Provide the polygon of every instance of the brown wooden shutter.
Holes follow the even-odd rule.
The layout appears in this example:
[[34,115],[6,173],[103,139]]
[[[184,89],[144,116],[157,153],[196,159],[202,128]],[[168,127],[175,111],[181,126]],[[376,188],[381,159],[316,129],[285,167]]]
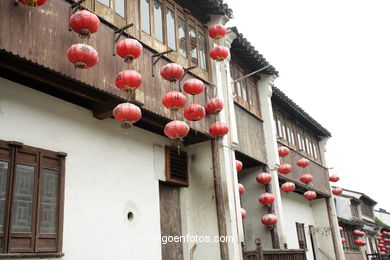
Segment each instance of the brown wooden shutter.
[[0,140],[0,205],[1,209],[0,216],[1,225],[0,232],[0,253],[3,253],[6,246],[5,244],[6,240],[5,238],[8,230],[7,225],[7,204],[8,202],[7,197],[9,186],[9,179],[10,171],[12,164],[12,150],[7,142]]
[[175,147],[168,147],[168,145],[165,149],[166,153],[166,182],[182,186],[189,186],[188,173],[187,154],[183,151],[179,150]]
[[38,193],[38,205],[39,211],[37,217],[36,252],[58,252],[59,219],[58,215],[60,203],[61,177],[61,161],[55,154],[49,153],[42,153],[41,157],[40,172],[40,189]]
[[10,195],[9,197],[12,202],[11,212],[9,222],[10,231],[9,238],[8,252],[33,252],[35,247],[34,242],[34,236],[36,229],[37,195],[38,184],[39,158],[39,152],[26,149],[23,145],[22,147],[16,147],[15,160],[15,166],[11,175],[13,185],[10,190]]

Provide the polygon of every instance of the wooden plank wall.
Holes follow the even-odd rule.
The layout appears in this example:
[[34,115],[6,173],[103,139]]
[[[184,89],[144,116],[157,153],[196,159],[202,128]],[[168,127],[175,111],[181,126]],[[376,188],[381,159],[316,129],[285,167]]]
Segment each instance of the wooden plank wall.
[[239,105],[235,104],[235,110],[237,126],[239,144],[236,150],[259,161],[266,164],[266,155],[265,140],[263,126],[263,122],[259,119],[242,108]]
[[[173,114],[162,105],[161,100],[164,94],[172,89],[172,85],[159,75],[160,68],[168,62],[162,58],[155,67],[156,76],[152,78],[151,67],[151,56],[155,53],[145,47],[142,57],[128,65],[123,62],[120,57],[112,55],[113,47],[113,29],[109,26],[102,23],[98,32],[89,39],[83,40],[75,33],[68,30],[70,4],[64,0],[51,0],[41,7],[37,8],[27,8],[21,5],[14,6],[14,1],[0,1],[0,13],[1,17],[0,30],[0,48],[42,66],[60,73],[68,77],[81,81],[110,95],[124,97],[122,93],[115,88],[115,77],[121,70],[130,68],[140,72],[144,80],[139,90],[143,92],[145,97],[144,108],[158,115],[168,118],[173,119]],[[85,70],[75,70],[74,66],[67,60],[66,51],[73,44],[84,42],[93,47],[99,52],[99,63],[92,68]],[[208,133],[208,127],[215,121],[215,117],[206,117],[206,119],[196,122],[187,122],[191,128],[203,133]],[[206,104],[206,95],[203,93],[193,98],[187,94],[187,104],[196,102],[202,105]],[[182,111],[177,114],[177,119],[183,120]],[[187,75],[185,79],[191,77]]]
[[[313,180],[311,184],[309,183],[308,187],[312,187],[327,194],[330,194],[329,176],[328,171],[326,168],[313,161],[310,160],[310,165],[305,168],[301,168],[296,165],[296,163],[299,159],[303,157],[303,156],[294,150],[290,149],[291,151],[289,155],[280,159],[282,163],[287,163],[292,165],[292,172],[288,174],[283,176],[287,178],[302,184],[299,179],[304,173],[309,173],[313,176]],[[283,144],[279,143],[278,145],[280,146]]]

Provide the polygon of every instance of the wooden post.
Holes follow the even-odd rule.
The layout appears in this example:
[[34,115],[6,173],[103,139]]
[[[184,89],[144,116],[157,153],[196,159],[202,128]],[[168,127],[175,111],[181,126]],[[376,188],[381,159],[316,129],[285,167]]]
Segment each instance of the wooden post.
[[337,260],[341,259],[338,257],[342,254],[341,253],[339,249],[339,245],[337,243],[336,235],[335,230],[335,224],[333,220],[332,213],[331,205],[330,204],[330,199],[332,198],[327,198],[325,199],[326,203],[327,209],[328,214],[329,222],[331,229],[332,240],[335,252],[336,258],[336,260]]
[[[211,142],[212,150],[213,172],[216,203],[218,223],[219,236],[227,236],[227,231],[225,207],[225,203],[223,193],[223,187],[222,182],[220,162],[219,153],[219,144],[217,139],[213,139]],[[229,260],[229,256],[228,245],[226,242],[220,242],[220,250],[221,260]]]
[[255,241],[256,245],[257,257],[258,260],[264,260],[263,253],[262,245],[261,244],[261,240],[258,238],[256,238]]
[[[271,230],[270,232],[271,232],[272,245],[273,249],[280,249],[280,243],[278,235],[278,230],[276,225],[274,225]],[[273,204],[268,207],[268,213],[275,214],[274,204],[273,206]],[[272,193],[271,186],[270,184],[266,184],[265,187],[265,191],[269,193]]]

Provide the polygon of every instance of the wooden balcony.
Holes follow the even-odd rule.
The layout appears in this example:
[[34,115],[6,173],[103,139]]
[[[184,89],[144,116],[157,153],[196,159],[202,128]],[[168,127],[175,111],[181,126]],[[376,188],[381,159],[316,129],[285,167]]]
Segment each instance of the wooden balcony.
[[[117,27],[100,17],[101,22],[99,31],[88,39],[80,39],[76,33],[69,31],[69,20],[70,0],[51,0],[41,7],[37,8],[26,8],[20,5],[15,7],[14,1],[0,1],[0,12],[1,18],[0,29],[0,76],[54,96],[91,110],[96,118],[101,119],[112,117],[112,110],[117,104],[125,101],[125,95],[115,87],[115,77],[122,70],[130,68],[139,72],[142,76],[142,85],[137,91],[137,103],[141,106],[143,115],[141,121],[135,125],[162,135],[165,124],[176,117],[170,111],[163,106],[161,101],[164,94],[173,89],[172,84],[163,79],[159,74],[160,68],[169,62],[169,58],[163,57],[154,67],[154,76],[152,76],[152,57],[157,51],[144,44],[144,48],[142,56],[128,65],[118,56],[113,56],[113,35]],[[93,67],[85,70],[78,70],[67,60],[66,51],[72,44],[84,42],[97,50],[99,55],[99,63]],[[195,143],[209,139],[208,127],[215,121],[215,117],[208,116],[203,120],[188,123],[192,131],[186,139],[187,143]],[[190,102],[204,105],[212,95],[212,91],[207,91],[193,98],[189,96]],[[183,120],[183,113],[179,112],[177,116],[177,120]],[[196,75],[189,72],[183,80]]]
[[255,241],[256,245],[256,249],[254,250],[245,250],[245,246],[243,242],[242,244],[243,260],[306,260],[306,254],[304,250],[298,249],[281,249],[263,250],[260,239],[256,239]]
[[[330,189],[329,180],[329,176],[328,169],[314,161],[310,160],[310,165],[304,169],[297,166],[295,162],[304,156],[291,149],[291,151],[289,155],[285,157],[281,158],[281,163],[287,163],[292,165],[292,172],[288,174],[279,174],[282,183],[286,181],[290,181],[294,182],[297,186],[298,193],[300,190],[303,192],[309,189],[316,191],[321,196],[329,197],[331,193]],[[307,185],[301,183],[299,179],[305,173],[310,173],[313,177],[313,181]]]

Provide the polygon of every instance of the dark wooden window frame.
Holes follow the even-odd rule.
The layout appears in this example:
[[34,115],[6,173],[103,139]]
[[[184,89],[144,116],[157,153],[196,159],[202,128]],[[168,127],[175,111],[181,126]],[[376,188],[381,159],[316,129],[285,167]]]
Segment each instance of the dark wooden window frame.
[[374,218],[374,215],[372,206],[364,202],[361,204],[361,208],[362,214],[363,215],[370,218]]
[[[279,141],[285,145],[297,151],[303,155],[321,164],[322,163],[321,156],[319,149],[319,143],[318,138],[313,135],[300,124],[280,110],[274,107],[274,117],[276,125],[277,135]],[[287,128],[288,127],[293,135],[294,140],[289,140],[289,136]],[[285,129],[281,129],[281,125],[283,125]]]
[[307,242],[306,237],[305,227],[304,223],[298,223],[297,221],[296,226],[298,240],[299,248],[304,250],[306,251],[308,250],[307,246]]
[[[169,183],[180,186],[184,186],[185,187],[189,185],[188,162],[188,158],[187,154],[183,151],[182,150],[178,150],[178,147],[174,147],[166,146],[165,149],[165,156],[166,182]],[[181,178],[174,176],[173,171],[178,171],[178,166],[182,172],[180,172]],[[175,161],[176,159],[176,166],[172,165]],[[181,160],[183,162],[177,162]],[[184,163],[182,160],[186,160],[185,161]]]
[[357,229],[356,228],[356,227],[341,225],[340,225],[343,229],[343,230],[341,233],[341,237],[345,238],[346,241],[343,245],[344,250],[347,252],[353,253],[360,252],[360,248],[359,246],[354,244],[355,237],[353,234],[353,230]]
[[[259,97],[258,92],[257,83],[256,85],[257,80],[253,77],[249,77],[237,82],[235,82],[233,87],[234,101],[257,117],[261,119],[261,110]],[[249,74],[237,64],[231,61],[230,64],[230,72],[232,80],[234,80]]]
[[351,208],[351,213],[352,217],[356,218],[360,218],[359,209],[359,203],[355,201],[352,201],[351,199],[350,210]]
[[[207,26],[203,24],[191,14],[189,10],[182,7],[179,4],[172,0],[158,0],[162,4],[163,36],[163,42],[156,39],[155,35],[154,0],[149,0],[149,14],[150,34],[143,32],[141,26],[142,17],[140,0],[129,0],[125,1],[125,17],[120,16],[115,10],[115,0],[110,0],[110,6],[107,6],[101,3],[97,0],[88,0],[86,7],[91,5],[94,11],[118,27],[121,27],[129,23],[134,23],[134,26],[129,30],[131,35],[158,52],[162,52],[170,49],[168,46],[167,23],[166,15],[167,13],[167,8],[171,9],[174,13],[175,24],[174,28],[176,49],[172,53],[166,54],[168,58],[186,67],[197,65],[199,66],[191,71],[205,80],[209,80],[210,61],[209,56],[209,42],[207,30]],[[184,18],[186,26],[186,46],[187,58],[179,54],[178,21],[179,16]],[[198,61],[195,65],[191,60],[189,32],[189,26],[190,24],[194,25],[196,29],[196,44]],[[205,42],[206,67],[204,70],[200,65],[200,51],[199,34],[203,34]]]
[[[0,140],[0,160],[8,163],[7,180],[7,186],[4,215],[4,233],[0,233],[0,258],[23,257],[37,257],[41,258],[48,257],[59,257],[63,256],[62,250],[63,230],[64,194],[65,168],[65,163],[66,153],[58,152],[54,152],[25,145],[19,142],[9,142]],[[31,229],[31,233],[17,233],[11,232],[12,214],[12,204],[14,193],[13,191],[15,179],[15,169],[17,165],[30,165],[35,167],[34,181],[32,221]],[[41,194],[43,182],[43,169],[55,170],[59,172],[57,191],[56,222],[56,232],[52,234],[45,234],[40,232],[40,214],[42,213],[41,202]]]

